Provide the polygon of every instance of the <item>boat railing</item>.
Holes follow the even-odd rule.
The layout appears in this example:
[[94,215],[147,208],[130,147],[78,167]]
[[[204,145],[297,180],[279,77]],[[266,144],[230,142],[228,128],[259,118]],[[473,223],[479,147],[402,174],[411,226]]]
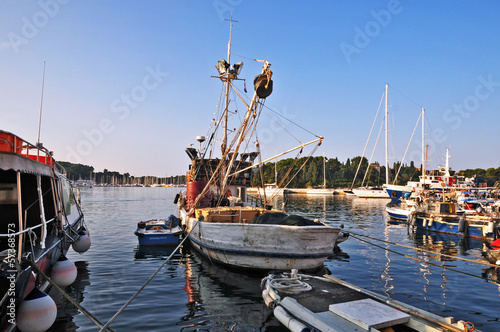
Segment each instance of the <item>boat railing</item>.
[[19,137],[9,132],[4,131],[0,130],[0,152],[8,152],[20,155],[26,157],[30,159],[49,166],[53,168],[55,167],[56,163],[52,156],[52,152],[49,151],[44,147],[40,144],[34,145]]
[[264,206],[264,200],[260,197],[252,196],[254,195],[248,195],[247,193],[247,202],[256,207],[260,207],[263,208]]
[[[22,234],[27,233],[43,226],[43,224],[38,224],[38,225],[26,228],[24,230],[13,233],[4,234],[0,234],[0,237],[8,237],[17,236]],[[56,220],[56,218],[52,218],[52,219],[46,221],[46,224],[48,224]]]

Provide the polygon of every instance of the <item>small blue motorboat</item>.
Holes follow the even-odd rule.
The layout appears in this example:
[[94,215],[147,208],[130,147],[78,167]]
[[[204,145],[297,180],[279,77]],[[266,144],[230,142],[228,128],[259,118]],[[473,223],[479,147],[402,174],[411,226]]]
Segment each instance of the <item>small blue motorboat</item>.
[[171,215],[166,219],[154,219],[146,221],[142,221],[138,222],[137,229],[134,233],[138,238],[139,244],[141,246],[175,246],[179,244],[179,237],[183,232],[180,226],[180,220],[173,215]]

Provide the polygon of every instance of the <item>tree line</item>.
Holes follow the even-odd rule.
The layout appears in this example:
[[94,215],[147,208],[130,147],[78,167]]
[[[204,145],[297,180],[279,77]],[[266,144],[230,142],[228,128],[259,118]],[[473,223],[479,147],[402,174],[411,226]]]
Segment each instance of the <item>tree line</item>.
[[[252,185],[259,186],[263,184],[275,183],[285,185],[290,188],[297,188],[320,187],[326,182],[326,188],[337,188],[383,185],[386,181],[386,166],[376,162],[369,165],[367,158],[358,156],[341,163],[337,158],[325,158],[325,167],[323,167],[323,157],[300,158],[296,160],[292,158],[281,160],[276,163],[267,163],[262,167],[262,171],[257,170],[252,181]],[[418,181],[421,174],[421,165],[416,166],[412,160],[409,164],[398,162],[394,162],[389,168],[389,183],[393,184],[404,185],[409,181]],[[450,170],[450,174],[467,177],[479,177],[490,187],[500,182],[500,167],[484,169],[479,168],[462,170],[457,172]],[[294,177],[291,181],[282,179],[287,173]],[[440,174],[436,171],[430,171],[436,175]]]
[[186,183],[186,175],[178,175],[165,177],[149,176],[141,176],[135,177],[127,173],[122,174],[116,171],[110,171],[105,169],[101,172],[95,172],[94,167],[80,164],[75,164],[68,162],[59,162],[59,164],[65,168],[67,178],[72,181],[85,180],[89,180],[98,185],[101,184],[128,185],[142,185],[165,184],[170,184],[177,185]]
[[[369,165],[367,158],[358,156],[343,163],[336,158],[325,158],[325,168],[323,168],[323,157],[304,157],[296,159],[292,158],[280,160],[276,163],[272,162],[267,163],[260,168],[253,169],[252,186],[261,186],[265,184],[276,183],[289,188],[297,188],[320,187],[326,182],[326,188],[341,188],[364,185],[373,186],[381,185],[386,182],[385,173],[386,166],[376,162]],[[95,172],[92,166],[62,162],[58,162],[66,169],[68,180],[91,180],[97,184],[136,185],[169,184],[186,184],[186,175],[179,175],[166,177],[146,176],[135,177],[127,173],[122,174],[118,172],[105,169],[101,172]],[[408,164],[403,164],[396,162],[389,166],[389,182],[403,185],[410,181],[418,181],[421,171],[421,165],[416,166],[413,161]],[[451,170],[449,173],[466,177],[480,177],[489,187],[500,181],[500,167],[484,169],[467,169],[456,172]],[[394,183],[397,171],[398,175]]]

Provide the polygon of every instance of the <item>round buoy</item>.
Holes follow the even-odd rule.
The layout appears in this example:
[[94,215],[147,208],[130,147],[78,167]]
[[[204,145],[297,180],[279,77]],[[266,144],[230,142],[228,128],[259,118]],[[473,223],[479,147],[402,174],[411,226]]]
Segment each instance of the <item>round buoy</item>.
[[70,285],[76,280],[77,274],[77,269],[74,263],[66,258],[65,256],[61,256],[57,262],[53,265],[51,274],[51,278],[58,286],[65,287]]
[[91,242],[88,231],[81,231],[79,234],[79,239],[72,244],[72,246],[73,250],[79,253],[83,253],[87,251],[90,247],[91,246]]
[[19,307],[16,319],[17,327],[24,332],[41,332],[49,329],[55,321],[57,314],[57,308],[55,303],[50,296],[36,288],[22,301]]

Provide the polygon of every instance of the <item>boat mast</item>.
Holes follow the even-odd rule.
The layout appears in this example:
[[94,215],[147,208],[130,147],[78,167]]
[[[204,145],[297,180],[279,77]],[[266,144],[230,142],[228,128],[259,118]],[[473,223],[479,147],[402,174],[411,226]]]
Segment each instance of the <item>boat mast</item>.
[[[422,108],[422,170],[424,170],[425,154],[425,130],[424,132],[425,124],[425,110],[426,109]],[[425,178],[425,175],[423,171],[422,174]]]
[[385,104],[385,144],[386,164],[386,184],[389,184],[389,168],[388,149],[388,84],[386,84],[386,88],[385,95],[386,93]]
[[326,189],[326,173],[325,158],[325,153],[323,153],[323,171],[324,175],[323,177],[324,179],[323,188]]
[[[230,86],[231,76],[229,73],[226,73],[226,81],[225,102],[224,121],[224,125],[223,126],[224,130],[223,141],[221,147],[223,158],[226,153],[227,141],[227,128],[228,118],[229,96],[229,90]],[[227,63],[230,64],[231,46],[231,41],[233,22],[238,22],[232,20],[232,13],[231,15],[231,19],[226,21],[230,21],[230,32],[228,44]]]

